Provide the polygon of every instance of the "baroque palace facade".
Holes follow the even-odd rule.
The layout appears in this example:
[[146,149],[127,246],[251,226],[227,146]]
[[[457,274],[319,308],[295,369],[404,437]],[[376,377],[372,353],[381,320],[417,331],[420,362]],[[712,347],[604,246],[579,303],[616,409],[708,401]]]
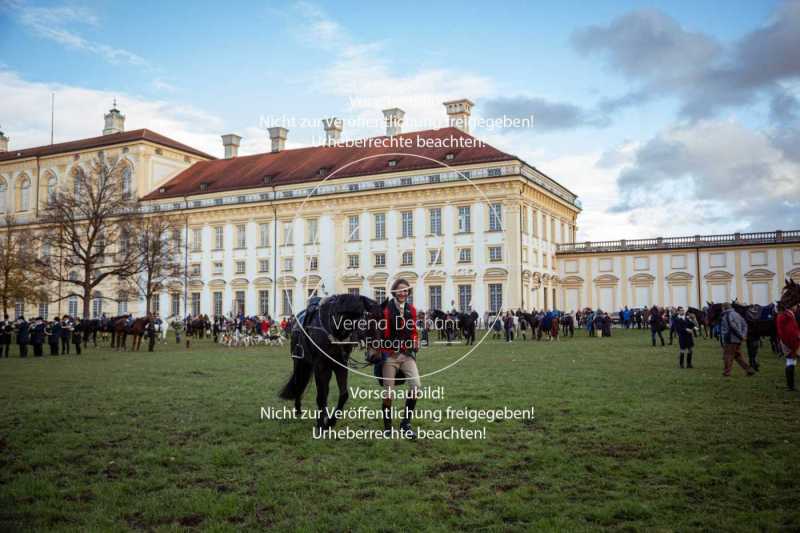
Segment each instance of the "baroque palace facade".
[[[400,276],[412,282],[417,307],[473,309],[481,313],[519,307],[552,308],[557,302],[560,287],[556,254],[558,244],[574,243],[580,206],[576,195],[516,156],[499,151],[468,134],[471,101],[461,100],[445,103],[451,127],[402,134],[403,110],[386,109],[387,135],[358,141],[341,141],[341,120],[323,120],[327,142],[321,146],[286,150],[286,128],[269,128],[270,144],[262,155],[238,156],[239,135],[222,135],[226,158],[218,159],[149,130],[124,131],[124,117],[115,107],[105,117],[105,128],[101,137],[21,150],[8,150],[9,138],[0,134],[0,211],[13,213],[17,221],[37,231],[37,214],[52,187],[69,186],[78,165],[86,165],[101,149],[108,156],[126,158],[125,187],[138,196],[143,213],[170,216],[182,231],[178,234],[187,267],[185,276],[166,285],[154,306],[162,316],[190,313],[216,315],[238,312],[284,316],[301,310],[310,295],[356,292],[377,298],[387,295],[390,284]],[[119,295],[111,284],[101,287],[92,303],[92,315],[144,312],[144,301],[127,294]],[[15,314],[78,314],[78,297],[62,293],[50,302],[17,302]]]
[[[28,149],[9,149],[9,139],[0,131],[0,216],[11,212],[18,223],[37,232],[37,215],[53,188],[71,185],[78,167],[87,165],[100,152],[125,159],[124,187],[137,197],[145,216],[157,214],[172,218],[186,267],[185,275],[166,284],[153,305],[162,316],[233,313],[285,316],[301,310],[310,295],[356,292],[376,298],[385,297],[392,282],[400,276],[412,282],[414,303],[421,309],[473,309],[479,312],[524,308],[575,310],[586,307],[615,311],[625,306],[692,305],[733,299],[762,304],[777,299],[784,277],[800,280],[800,231],[665,238],[607,242],[575,242],[580,205],[576,195],[520,158],[493,148],[468,134],[471,101],[461,100],[444,103],[451,127],[402,134],[403,110],[385,109],[386,136],[342,142],[340,119],[323,120],[327,142],[321,146],[286,150],[287,129],[270,128],[264,154],[238,156],[239,135],[222,135],[225,159],[219,159],[147,129],[124,131],[124,116],[115,108],[107,112],[102,136]],[[144,300],[119,292],[111,282],[100,286],[92,303],[92,316],[144,313]],[[14,315],[79,314],[79,299],[59,286],[50,302],[16,302]]]

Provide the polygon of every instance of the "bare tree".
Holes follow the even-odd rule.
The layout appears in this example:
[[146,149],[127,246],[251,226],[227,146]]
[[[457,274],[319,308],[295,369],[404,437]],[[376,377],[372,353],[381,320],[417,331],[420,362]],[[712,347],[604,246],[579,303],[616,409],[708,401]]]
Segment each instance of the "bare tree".
[[122,283],[139,271],[138,247],[129,245],[137,240],[136,232],[141,220],[136,201],[123,186],[123,174],[126,164],[122,158],[109,158],[102,154],[90,162],[88,170],[77,167],[72,171],[72,183],[63,184],[47,201],[47,205],[40,212],[40,220],[47,228],[37,237],[42,246],[50,249],[52,260],[36,262],[43,279],[75,288],[75,292],[83,301],[83,318],[89,318],[91,301],[97,287],[108,279]]
[[138,269],[139,274],[131,278],[140,296],[145,299],[147,313],[151,313],[151,305],[153,297],[171,280],[181,281],[184,274],[184,263],[181,252],[180,225],[163,216],[152,216],[142,220],[138,230]]
[[6,314],[12,301],[19,299],[30,302],[41,301],[44,295],[38,278],[32,268],[35,256],[31,246],[29,237],[16,222],[14,216],[9,213],[4,216],[4,225],[0,230],[0,303],[2,307],[2,313]]

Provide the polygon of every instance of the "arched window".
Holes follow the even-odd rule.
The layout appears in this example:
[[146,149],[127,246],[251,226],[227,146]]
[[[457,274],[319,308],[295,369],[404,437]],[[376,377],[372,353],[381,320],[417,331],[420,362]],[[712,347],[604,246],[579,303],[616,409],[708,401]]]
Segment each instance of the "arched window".
[[131,197],[132,189],[132,168],[130,164],[126,164],[122,172],[122,190],[123,198],[128,199]]
[[31,184],[29,179],[25,176],[20,179],[19,186],[19,211],[26,211],[30,209],[30,194]]
[[55,197],[57,185],[57,179],[55,175],[51,174],[47,182],[47,198],[46,200],[48,204],[52,203]]
[[4,179],[0,178],[0,212],[5,212],[7,205],[7,185]]
[[77,167],[73,167],[71,174],[73,179],[73,193],[76,198],[80,197],[82,192],[83,184],[83,170],[79,167],[75,166]]
[[97,319],[101,317],[103,312],[102,306],[103,302],[102,295],[99,291],[94,293],[92,303],[92,318]]

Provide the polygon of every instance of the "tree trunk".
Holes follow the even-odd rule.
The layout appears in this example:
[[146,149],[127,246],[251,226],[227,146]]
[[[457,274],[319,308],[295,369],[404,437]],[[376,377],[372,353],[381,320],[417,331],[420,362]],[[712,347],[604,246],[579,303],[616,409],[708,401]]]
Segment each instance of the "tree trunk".
[[84,288],[83,309],[83,319],[90,319],[91,293],[91,289]]
[[144,316],[149,316],[151,311],[151,302],[152,296],[153,295],[150,294],[146,295],[146,315]]

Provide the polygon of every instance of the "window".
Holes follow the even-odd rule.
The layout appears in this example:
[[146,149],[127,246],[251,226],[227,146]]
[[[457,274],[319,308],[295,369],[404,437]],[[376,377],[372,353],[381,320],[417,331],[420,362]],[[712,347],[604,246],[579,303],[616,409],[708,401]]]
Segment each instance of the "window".
[[236,274],[242,275],[245,274],[246,266],[245,261],[236,261],[235,266]]
[[400,182],[401,186],[408,186],[412,185],[412,178],[410,177],[403,177],[405,178],[401,178]]
[[347,257],[347,267],[353,269],[359,268],[359,255],[355,254],[349,254]]
[[538,213],[535,209],[533,210],[532,211],[532,233],[534,237],[538,236]]
[[386,265],[386,257],[385,253],[378,253],[374,254],[374,267],[379,268],[385,267]]
[[442,265],[441,250],[439,249],[430,249],[429,252],[429,260],[428,265]]
[[500,231],[502,228],[502,204],[498,203],[490,204],[489,215],[490,215],[489,222],[489,231]]
[[406,238],[413,237],[413,211],[403,211],[401,214],[401,237]]
[[437,285],[429,286],[429,310],[438,309],[442,309],[442,287]]
[[359,215],[352,215],[348,217],[348,241],[356,241],[360,240],[359,233]]
[[20,183],[20,198],[19,211],[26,211],[30,209],[30,190],[31,186],[30,181],[27,177],[24,177]]
[[317,271],[318,269],[318,257],[316,256],[310,256],[308,259],[308,270],[311,271]]
[[259,226],[259,247],[269,247],[270,243],[269,223],[260,223]]
[[458,298],[459,310],[462,312],[469,312],[471,308],[472,293],[471,295],[472,285],[458,285]]
[[153,314],[158,315],[160,314],[160,295],[156,294],[152,296],[151,303],[151,310]]
[[8,190],[6,182],[0,177],[0,212],[5,212],[7,207],[6,196],[7,198],[7,190]]
[[24,315],[24,301],[21,299],[17,299],[15,303],[15,320],[19,319],[20,317]]
[[527,247],[522,247],[521,250],[522,262],[524,263],[528,263],[529,261],[529,251]]
[[222,250],[224,245],[224,229],[222,226],[214,227],[215,235],[215,250]]
[[500,262],[503,260],[502,253],[502,246],[489,246],[489,262]]
[[259,304],[259,314],[263,316],[269,315],[269,290],[258,290]]
[[551,222],[550,227],[551,232],[550,233],[550,241],[554,243],[556,243],[557,242],[556,237],[556,223],[555,219],[551,217],[550,222]]
[[357,183],[350,183],[352,184],[348,184],[348,190],[351,192],[357,192],[359,189],[359,184]]
[[245,291],[240,290],[235,292],[234,310],[236,314],[245,314]]
[[402,253],[401,260],[401,265],[404,266],[409,266],[413,265],[413,252],[410,251],[406,251]]
[[103,311],[102,302],[103,304],[102,295],[96,292],[92,300],[92,318],[98,319],[102,316]]
[[528,207],[524,204],[521,209],[521,218],[522,232],[527,234],[529,225],[528,222]]
[[283,221],[283,245],[293,245],[293,221]]
[[750,264],[752,267],[759,266],[767,266],[767,257],[766,252],[762,251],[751,251],[750,254]]
[[131,198],[132,186],[132,170],[130,166],[126,165],[122,172],[122,194],[123,198],[127,200]]
[[374,239],[378,240],[382,240],[386,238],[385,229],[385,213],[375,213],[374,216]]
[[[39,304],[38,309],[38,316],[42,317],[43,319],[48,320],[48,314],[49,306],[47,302],[43,302]],[[120,313],[118,314],[122,314],[124,313]]]
[[565,273],[577,273],[578,271],[578,264],[576,260],[568,260],[564,262],[565,268]]
[[640,257],[634,257],[634,270],[649,270],[649,258],[644,256]]
[[671,269],[686,269],[686,255],[673,255],[670,259],[670,263]]
[[172,239],[173,245],[175,250],[180,250],[182,246],[181,232],[180,228],[174,228],[172,231]]
[[282,311],[283,315],[289,315],[293,314],[292,305],[293,293],[292,289],[283,289],[283,297],[282,306],[283,304]]
[[611,272],[613,269],[613,260],[610,258],[601,258],[599,261],[599,272]]
[[458,231],[461,233],[467,233],[471,232],[471,211],[469,206],[460,206],[458,209]]
[[306,244],[318,244],[319,240],[318,231],[318,219],[309,219],[307,222],[307,233]]
[[192,228],[192,252],[198,252],[202,251],[202,228]]
[[191,294],[191,314],[196,317],[200,315],[201,311],[200,305],[201,303],[201,294],[196,292]]
[[282,260],[282,267],[283,271],[292,271],[293,269],[293,258],[291,257],[284,257]]
[[83,171],[80,167],[76,167],[72,169],[73,183],[73,194],[76,198],[82,195],[82,191]]
[[503,291],[502,284],[489,284],[489,302],[490,312],[495,313],[500,312],[502,309]]
[[180,316],[180,295],[177,293],[171,293],[171,316]]
[[374,299],[379,303],[386,299],[386,289],[383,287],[377,287],[373,289],[374,295]]
[[429,219],[430,227],[429,225],[430,234],[435,235],[442,235],[442,227],[441,212],[441,208],[430,208],[429,211]]
[[236,231],[237,239],[236,241],[238,249],[242,249],[246,248],[246,225],[242,224],[236,226]]
[[500,176],[502,172],[500,168],[490,168],[487,173],[488,177],[496,177]]
[[712,253],[709,257],[709,262],[711,267],[716,268],[726,267],[726,253]]
[[269,260],[265,259],[260,259],[259,262],[259,273],[268,273],[269,271]]
[[68,298],[68,315],[75,318],[78,314],[78,297],[73,295]]
[[223,316],[223,292],[213,292],[213,308],[214,316]]
[[52,174],[47,181],[47,204],[51,204],[55,198],[56,194],[57,186],[57,178]]
[[433,175],[429,176],[429,183],[439,183],[440,181],[440,175],[436,174],[438,175]]
[[374,187],[377,189],[381,189],[385,187],[385,182],[381,180],[379,180],[374,182]]
[[471,254],[472,250],[471,248],[460,248],[459,251],[458,263],[470,263],[472,260]]
[[191,265],[190,270],[190,275],[193,277],[200,277],[201,275],[201,266],[199,263],[195,263]]
[[219,275],[223,274],[223,262],[214,262],[213,265],[213,272],[215,275]]
[[348,294],[352,295],[357,296],[360,294],[360,289],[356,287],[351,287],[347,289]]

